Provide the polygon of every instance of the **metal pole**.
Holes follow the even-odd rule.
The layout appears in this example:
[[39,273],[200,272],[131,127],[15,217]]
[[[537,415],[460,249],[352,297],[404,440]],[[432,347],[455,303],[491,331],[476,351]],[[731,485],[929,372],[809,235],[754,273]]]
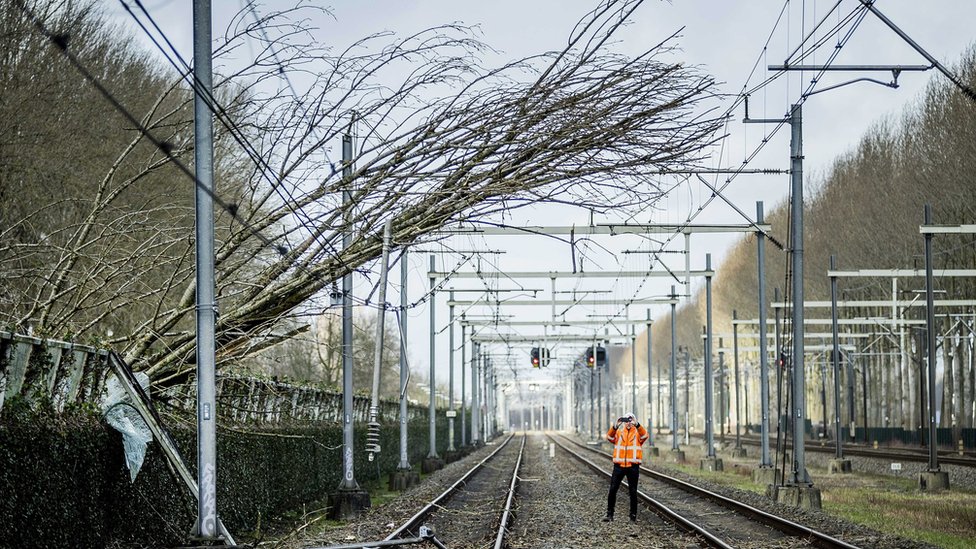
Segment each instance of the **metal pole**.
[[657,414],[658,422],[657,420],[656,430],[659,435],[661,432],[661,427],[664,422],[662,392],[662,372],[663,368],[659,362],[657,370]]
[[400,327],[400,354],[399,361],[400,371],[399,424],[400,459],[398,469],[406,471],[411,469],[408,453],[408,412],[406,391],[409,373],[408,371],[406,343],[407,339],[407,308],[408,304],[407,285],[408,265],[406,248],[400,258],[400,303],[401,309],[399,317]]
[[[340,484],[339,490],[360,490],[354,475],[354,466],[353,387],[353,344],[352,273],[351,271],[342,278],[342,334],[343,388],[343,478]],[[345,229],[343,236],[343,249],[348,249],[352,243],[351,199],[353,142],[351,135],[347,133],[342,138],[343,175],[344,179],[343,200],[344,211],[343,222]]]
[[602,427],[606,425],[603,419],[603,388],[602,369],[595,364],[595,368],[597,369],[597,407],[601,432],[602,431]]
[[[719,422],[719,439],[724,449],[725,437],[725,414],[726,410],[725,403],[725,365],[724,360],[725,356],[725,352],[721,350],[717,353],[719,362],[718,367],[719,371],[718,375],[719,395],[719,408],[718,412]],[[720,349],[724,348],[724,340],[720,337],[718,341]]]
[[632,413],[637,413],[636,372],[636,341],[635,326],[631,324],[631,335],[632,375],[632,388],[631,392],[632,400],[632,405],[631,407]]
[[[473,445],[477,445],[481,440],[479,425],[480,421],[479,406],[480,408],[479,395],[478,362],[480,354],[480,344],[476,342],[472,341],[471,372],[471,390],[472,394],[471,417],[471,440]],[[474,336],[474,331],[472,327],[472,336]]]
[[803,213],[804,207],[803,186],[802,109],[800,104],[791,105],[791,180],[792,194],[791,226],[793,254],[792,262],[793,300],[793,402],[794,408],[793,419],[794,423],[793,436],[793,461],[789,484],[796,485],[813,485],[805,466],[805,452],[804,441],[806,413],[804,354],[804,275],[803,252]]
[[[777,398],[777,456],[781,450],[780,443],[783,439],[783,422],[781,416],[781,407],[783,392],[782,378],[784,368],[779,367],[779,361],[782,354],[781,339],[780,316],[780,309],[774,309],[774,343],[776,362],[776,376]],[[778,287],[774,289],[774,301],[779,301],[780,297],[780,292]]]
[[[456,413],[454,406],[454,306],[452,303],[449,307],[449,368],[448,407],[449,412],[448,417],[448,447],[447,451],[452,452],[456,450],[454,442],[454,417]],[[453,303],[454,299],[454,292],[450,290],[449,295],[450,302]]]
[[[653,422],[659,424],[660,418],[652,418],[654,407],[651,383],[652,377],[652,331],[651,312],[649,308],[646,310],[647,328],[647,344],[647,369],[648,391],[648,418],[649,426]],[[649,445],[653,446],[654,440],[652,433],[652,429],[648,429],[649,439]]]
[[[672,302],[670,306],[671,336],[670,380],[670,397],[672,408],[671,426],[672,432],[672,450],[679,450],[677,425],[678,425],[677,395],[676,378],[676,355],[677,351],[676,344],[676,313],[675,315],[676,304]],[[676,294],[675,286],[671,286],[671,292],[672,300]]]
[[609,340],[604,340],[605,358],[605,367],[606,371],[605,382],[605,387],[601,384],[601,390],[605,390],[606,394],[605,419],[604,426],[609,426],[613,420],[610,413],[611,399],[611,379],[609,369],[610,364],[609,355],[609,345],[608,347]]
[[[770,433],[769,416],[769,390],[766,322],[765,266],[765,237],[763,232],[757,232],[758,288],[758,301],[760,368],[761,446],[760,467],[772,467],[769,440]],[[757,224],[764,224],[764,219],[763,201],[757,201]]]
[[461,422],[461,446],[467,445],[466,418],[465,414],[466,404],[466,386],[465,365],[467,364],[466,357],[466,327],[463,322],[463,316],[462,314],[461,337],[461,385],[460,389],[461,395],[461,411],[459,415]]
[[[738,351],[738,324],[733,322],[733,342],[734,366],[734,384],[736,405],[735,408],[736,415],[735,446],[737,450],[742,448],[741,443],[741,438],[740,427],[741,421],[740,390],[739,360]],[[733,309],[733,321],[737,321],[737,311]]]
[[[927,232],[924,236],[924,244],[926,279],[926,317],[928,373],[929,440],[929,472],[936,472],[940,470],[937,455],[936,388],[936,378],[935,374],[936,364],[936,329],[934,311],[934,291],[932,245],[932,233]],[[932,213],[930,204],[925,204],[924,209],[924,222],[926,226],[932,225]]]
[[[835,416],[834,420],[835,426],[835,456],[838,460],[843,458],[843,454],[842,439],[840,431],[841,426],[840,417],[840,366],[839,362],[840,358],[838,326],[837,305],[837,276],[830,276],[831,292],[831,309],[832,331],[832,361],[834,377],[834,410]],[[835,271],[835,259],[834,255],[830,255],[829,260],[829,270]]]
[[216,539],[218,535],[218,523],[216,499],[216,464],[215,329],[216,313],[214,263],[213,166],[213,113],[207,101],[212,91],[212,13],[210,0],[193,0],[194,75],[197,85],[194,101],[194,147],[195,175],[198,183],[195,189],[196,306],[197,418],[197,472],[198,492],[197,521],[192,533],[201,538]]
[[378,300],[380,308],[377,314],[374,359],[374,365],[372,383],[371,403],[369,414],[366,449],[369,461],[373,461],[375,454],[381,451],[380,442],[380,426],[378,421],[379,409],[379,397],[383,352],[386,309],[386,290],[388,279],[389,260],[392,225],[392,221],[388,220],[384,225],[383,241],[381,257],[381,265]]
[[[712,458],[716,457],[714,445],[714,420],[713,397],[712,352],[712,341],[713,333],[712,324],[713,320],[712,313],[712,298],[711,275],[705,276],[706,302],[706,335],[704,343],[704,383],[705,431],[706,457]],[[711,271],[711,254],[706,254],[706,271]]]
[[[436,395],[435,391],[436,379],[435,375],[436,341],[435,316],[436,306],[436,278],[429,276],[429,281],[431,294],[429,304],[430,321],[429,362],[429,445],[428,458],[439,458],[436,448]],[[432,253],[429,257],[429,270],[431,274],[436,271],[435,257]]]
[[684,353],[685,363],[685,384],[684,407],[684,420],[685,444],[690,444],[690,354],[687,346]]
[[[595,426],[595,412],[594,408],[595,404],[594,386],[595,368],[595,363],[593,368],[589,368],[589,378],[588,385],[590,405],[589,424],[589,431],[591,440],[596,439]],[[594,345],[594,362],[595,360],[595,343]]]

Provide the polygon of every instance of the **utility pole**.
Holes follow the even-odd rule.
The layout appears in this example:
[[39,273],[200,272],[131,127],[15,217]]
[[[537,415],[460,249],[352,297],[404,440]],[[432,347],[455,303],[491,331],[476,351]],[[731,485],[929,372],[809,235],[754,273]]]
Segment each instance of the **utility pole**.
[[[331,517],[343,520],[357,518],[362,511],[370,506],[369,494],[360,488],[354,476],[354,471],[353,382],[353,346],[352,271],[342,277],[342,326],[343,402],[343,476],[337,492],[330,496]],[[343,250],[348,249],[352,245],[353,233],[351,194],[352,180],[353,139],[351,133],[347,132],[342,139],[343,183]]]
[[[933,234],[929,231],[924,231],[924,247],[926,279],[926,315],[928,398],[929,428],[929,454],[928,469],[919,475],[919,484],[922,489],[930,490],[949,489],[948,473],[940,470],[937,453],[936,385],[936,374],[935,376],[937,347],[935,315],[934,310],[934,287],[932,245]],[[925,204],[924,209],[924,222],[926,227],[932,225],[932,209],[930,204]]]
[[465,374],[466,356],[466,326],[464,322],[464,316],[462,313],[461,334],[461,385],[460,389],[461,395],[461,410],[459,415],[461,422],[461,446],[467,446],[466,418],[465,414],[466,404],[466,378]]
[[429,432],[429,449],[428,454],[422,465],[422,472],[429,473],[437,470],[444,466],[437,452],[436,445],[436,372],[435,366],[436,352],[436,331],[435,322],[436,300],[436,279],[433,274],[436,269],[435,257],[432,253],[429,257],[429,276],[430,293],[429,308],[430,324],[429,333],[430,337],[429,346],[429,404],[428,408],[429,416],[428,420]]
[[[829,464],[828,473],[850,473],[852,469],[850,460],[845,460],[843,453],[843,439],[841,435],[840,406],[840,356],[837,308],[837,276],[833,274],[830,278],[831,289],[832,349],[831,353],[834,379],[835,448],[835,457]],[[829,271],[835,271],[835,258],[832,254],[829,258]]]
[[[704,374],[703,378],[704,386],[705,422],[705,445],[706,455],[700,462],[700,468],[704,470],[717,471],[723,470],[722,460],[718,459],[715,452],[713,431],[714,427],[713,392],[712,357],[712,297],[711,276],[707,275],[705,279],[706,287],[706,331],[704,341]],[[711,255],[706,253],[706,270],[711,271]]]
[[407,294],[408,280],[408,271],[407,252],[405,247],[400,258],[400,314],[398,315],[400,336],[399,371],[399,463],[396,471],[391,474],[390,486],[391,490],[403,491],[419,482],[419,473],[413,471],[409,462],[408,443],[408,415],[407,386],[409,375],[406,344],[407,338],[407,314],[408,298]]
[[216,319],[213,193],[213,113],[208,100],[212,95],[212,12],[210,0],[193,0],[194,70],[195,89],[194,100],[194,153],[196,185],[195,190],[196,316],[197,410],[197,480],[198,490],[197,517],[191,535],[202,540],[218,540],[220,527],[217,511],[216,494],[216,450],[215,325]]
[[[648,399],[648,421],[650,425],[652,422],[657,424],[659,433],[660,417],[652,418],[654,407],[652,388],[652,331],[651,312],[648,308],[646,311],[646,332],[647,336],[646,345],[648,391],[647,395]],[[649,441],[649,448],[653,456],[658,455],[658,450],[654,445],[653,429],[648,429]]]
[[[766,313],[765,266],[765,236],[763,232],[757,230],[758,296],[759,338],[760,358],[760,396],[761,418],[761,453],[759,467],[754,473],[754,481],[759,481],[763,484],[770,484],[774,482],[775,474],[770,454],[769,390]],[[757,224],[764,225],[764,210],[762,201],[758,201],[756,205],[757,215]]]
[[637,413],[637,399],[636,386],[637,382],[636,375],[636,339],[635,326],[631,324],[631,347],[632,369],[631,373],[632,385],[631,391],[632,403],[631,407],[632,413]]
[[472,445],[477,446],[483,445],[480,433],[480,410],[478,366],[478,362],[480,354],[480,344],[472,340],[471,367],[471,390],[472,394],[471,417],[471,439]]
[[733,310],[732,316],[733,320],[733,344],[734,366],[734,380],[735,398],[736,404],[735,408],[736,414],[735,446],[731,453],[732,457],[737,458],[742,458],[746,456],[746,452],[741,443],[741,435],[740,431],[741,417],[740,394],[740,376],[739,365],[738,336],[737,311]]
[[[790,111],[791,139],[791,183],[792,199],[791,220],[793,283],[793,391],[793,458],[792,469],[787,484],[798,488],[797,492],[803,492],[803,488],[812,488],[812,482],[805,466],[805,425],[806,419],[804,334],[804,263],[803,222],[804,207],[803,188],[802,106],[800,104],[793,104]],[[816,507],[820,507],[818,500]]]
[[725,355],[723,338],[719,337],[718,342],[719,349],[718,356],[718,369],[719,403],[718,407],[719,427],[719,440],[724,450],[725,438],[725,413],[726,409],[725,402],[725,374],[724,359]]
[[[676,338],[676,305],[673,301],[670,306],[671,342],[670,373],[670,381],[671,419],[672,441],[671,457],[673,462],[685,462],[685,457],[684,452],[679,448],[678,439],[678,412],[676,378],[676,355],[677,351]],[[675,286],[671,286],[671,298],[676,297]]]
[[449,326],[449,368],[448,409],[447,413],[448,423],[448,445],[447,452],[452,453],[456,451],[454,440],[454,420],[457,412],[454,408],[454,307],[453,303],[454,299],[454,291],[449,291]]

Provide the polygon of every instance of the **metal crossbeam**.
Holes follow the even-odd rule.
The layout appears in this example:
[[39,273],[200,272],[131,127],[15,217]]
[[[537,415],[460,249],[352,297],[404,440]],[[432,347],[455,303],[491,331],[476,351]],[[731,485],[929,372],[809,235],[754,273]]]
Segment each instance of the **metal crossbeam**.
[[[877,277],[886,278],[899,277],[908,278],[912,277],[921,278],[926,276],[925,269],[867,269],[847,271],[835,270],[828,270],[827,275],[829,277],[847,278],[856,277]],[[937,269],[933,271],[933,277],[976,277],[976,269]]]
[[537,306],[541,305],[552,306],[564,306],[579,305],[583,306],[608,305],[617,305],[628,304],[632,305],[653,304],[665,304],[678,303],[678,300],[670,298],[651,298],[619,299],[577,300],[547,300],[542,298],[533,300],[529,299],[525,300],[460,300],[448,301],[448,306],[472,306],[476,305],[493,306],[501,305],[512,306]]
[[[837,308],[858,307],[921,307],[925,305],[925,302],[917,299],[911,300],[865,300],[837,301]],[[971,307],[976,306],[976,300],[970,299],[948,299],[934,301],[936,307]],[[808,309],[815,308],[831,308],[831,301],[806,301],[803,307]],[[783,302],[774,302],[770,305],[775,309],[784,309],[793,305]]]
[[590,226],[536,226],[514,227],[465,227],[447,228],[435,231],[435,235],[467,235],[474,234],[488,236],[524,236],[533,234],[542,235],[605,235],[614,236],[628,234],[659,234],[728,233],[750,233],[760,231],[767,232],[771,230],[771,225],[767,224],[609,224],[598,224]]
[[[872,317],[868,318],[854,318],[838,319],[838,325],[883,325],[887,326],[896,325],[924,325],[926,320],[920,319],[892,319],[885,317]],[[831,325],[832,320],[828,318],[824,319],[817,319],[805,318],[803,324],[805,325]],[[746,325],[758,325],[760,321],[752,319],[733,320],[733,324]],[[774,325],[774,320],[768,319],[766,325]]]
[[625,271],[613,272],[605,271],[583,272],[551,271],[518,271],[496,272],[449,272],[433,271],[428,273],[429,278],[474,279],[494,279],[501,278],[508,279],[527,278],[531,279],[552,278],[675,278],[676,276],[689,274],[697,277],[714,276],[714,270],[675,270],[671,272],[663,271]]
[[[865,333],[840,333],[839,337],[850,339],[866,339],[878,336],[877,334]],[[832,338],[832,332],[804,332],[805,339]],[[738,332],[738,338],[754,340],[759,338],[758,333]],[[731,333],[712,333],[713,339],[722,338],[728,338],[731,340],[735,335]],[[776,335],[771,333],[767,335],[767,340],[771,340],[775,339]],[[707,335],[703,334],[700,336],[704,339]],[[755,322],[758,326],[758,321]]]
[[[833,345],[805,345],[804,348],[808,355],[814,352],[826,352],[833,349]],[[740,354],[743,353],[757,353],[762,350],[758,347],[747,347],[739,346],[738,350]],[[857,347],[853,345],[838,345],[841,350],[852,352],[857,352]],[[734,347],[722,347],[714,349],[715,352],[730,353],[728,354],[734,353]],[[767,349],[767,352],[771,354],[775,350],[771,349]]]
[[480,321],[462,320],[462,325],[475,326],[495,325],[504,326],[529,326],[564,327],[587,326],[608,326],[612,324],[620,326],[631,325],[647,325],[647,319],[634,320],[618,319],[620,320],[608,319],[606,320],[555,321],[506,321],[496,322],[489,320]]
[[920,226],[920,234],[976,234],[976,225],[972,224],[966,225],[924,225]]

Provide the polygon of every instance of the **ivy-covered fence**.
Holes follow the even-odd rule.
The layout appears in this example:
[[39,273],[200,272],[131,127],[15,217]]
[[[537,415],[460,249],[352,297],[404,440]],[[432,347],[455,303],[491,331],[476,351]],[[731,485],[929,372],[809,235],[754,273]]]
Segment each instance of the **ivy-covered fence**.
[[[151,442],[141,471],[133,483],[129,480],[120,433],[108,426],[97,409],[109,374],[104,350],[0,332],[0,547],[136,547],[180,545],[186,543],[196,515],[196,503],[170,471],[156,442]],[[341,481],[341,393],[267,380],[222,375],[218,380],[218,510],[222,520],[238,541],[259,539],[268,526],[286,514],[325,505],[326,497]],[[398,403],[383,402],[380,409],[382,452],[370,463],[364,451],[369,398],[355,397],[355,478],[368,490],[376,489],[399,464]],[[195,388],[191,385],[151,391],[152,397],[167,413],[168,426],[190,471],[195,470],[195,426],[191,412],[195,405]],[[427,408],[411,405],[408,410],[409,459],[416,468],[429,450]],[[447,452],[447,422],[442,409],[437,416],[438,452]],[[455,440],[459,440],[459,422],[455,423]]]
[[28,400],[49,400],[56,410],[63,410],[66,405],[97,400],[103,390],[109,369],[106,361],[107,351],[63,341],[41,339],[29,336],[0,331],[0,412],[4,408],[5,402],[13,397],[22,397]]

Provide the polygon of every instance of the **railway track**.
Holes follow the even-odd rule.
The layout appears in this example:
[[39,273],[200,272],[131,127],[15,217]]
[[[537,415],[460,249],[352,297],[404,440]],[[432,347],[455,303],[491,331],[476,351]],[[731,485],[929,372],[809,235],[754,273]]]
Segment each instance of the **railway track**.
[[440,549],[456,549],[492,547],[499,549],[504,547],[507,528],[512,516],[511,510],[518,484],[526,440],[524,434],[516,444],[510,444],[516,436],[510,434],[494,451],[476,464],[451,485],[380,541],[366,541],[349,544],[327,546],[321,549],[362,549],[401,546],[436,547]]
[[[852,549],[856,546],[796,523],[661,473],[641,467],[641,488],[638,496],[660,516],[687,532],[694,534],[707,547],[723,548],[764,547],[814,547],[832,549]],[[564,437],[550,437],[553,442],[576,459],[603,475],[609,477],[610,456],[602,451],[583,445]]]
[[[844,443],[843,448],[844,456],[868,457],[896,461],[924,463],[928,461],[928,450],[923,448],[869,448],[859,444],[850,444]],[[956,452],[940,450],[938,454],[938,460],[940,464],[950,464],[976,468],[976,458],[970,451],[961,456]],[[809,440],[804,447],[807,452],[827,453],[835,453],[834,442],[823,442]],[[749,436],[741,436],[742,443],[757,447],[761,444],[759,437],[750,434]],[[786,448],[792,448],[792,442],[786,442]],[[771,439],[771,445],[775,447],[775,440]],[[734,437],[730,442],[734,444]]]

